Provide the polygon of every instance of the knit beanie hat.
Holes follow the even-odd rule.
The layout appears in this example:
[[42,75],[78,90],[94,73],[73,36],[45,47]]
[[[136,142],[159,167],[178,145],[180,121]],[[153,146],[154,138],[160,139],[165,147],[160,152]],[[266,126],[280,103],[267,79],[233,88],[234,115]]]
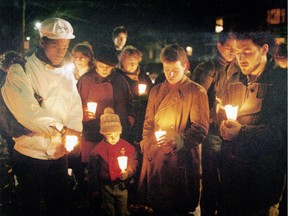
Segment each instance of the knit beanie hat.
[[106,107],[108,108],[105,108],[104,113],[100,118],[100,132],[101,134],[118,133],[122,134],[122,128],[120,120],[118,115],[114,112],[113,108],[110,107]]
[[98,61],[113,67],[117,65],[119,61],[118,58],[118,57],[113,48],[109,46],[104,45],[102,46],[96,46],[94,49],[94,58]]

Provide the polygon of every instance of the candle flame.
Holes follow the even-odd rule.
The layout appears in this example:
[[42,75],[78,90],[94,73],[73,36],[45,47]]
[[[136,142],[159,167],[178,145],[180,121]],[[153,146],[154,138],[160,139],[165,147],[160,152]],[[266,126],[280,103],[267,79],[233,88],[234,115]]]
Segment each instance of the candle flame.
[[68,152],[72,151],[77,144],[78,142],[78,137],[73,135],[67,135],[66,138],[66,146],[65,144],[66,149]]
[[161,136],[166,134],[166,131],[158,130],[160,131],[157,131],[155,132],[156,140],[159,141]]
[[238,112],[238,106],[227,105],[225,106],[224,107],[226,114],[228,120],[236,121]]
[[138,90],[140,95],[145,93],[145,92],[147,85],[145,84],[139,84],[138,86]]
[[96,113],[97,105],[97,103],[95,102],[89,102],[87,103],[88,111],[94,114]]
[[120,156],[117,158],[119,166],[122,171],[126,171],[124,170],[128,168],[127,167],[128,157],[127,156]]

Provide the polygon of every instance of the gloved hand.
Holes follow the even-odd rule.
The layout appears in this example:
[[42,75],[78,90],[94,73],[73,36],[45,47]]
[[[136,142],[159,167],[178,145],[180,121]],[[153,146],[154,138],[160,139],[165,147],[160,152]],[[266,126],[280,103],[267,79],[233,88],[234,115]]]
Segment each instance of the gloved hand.
[[120,174],[120,179],[122,180],[126,180],[128,177],[128,172],[126,171],[123,172],[122,170]]
[[220,133],[221,137],[225,140],[230,141],[234,139],[235,139],[240,131],[242,126],[239,122],[235,121],[227,120],[225,120],[221,122],[220,127]]

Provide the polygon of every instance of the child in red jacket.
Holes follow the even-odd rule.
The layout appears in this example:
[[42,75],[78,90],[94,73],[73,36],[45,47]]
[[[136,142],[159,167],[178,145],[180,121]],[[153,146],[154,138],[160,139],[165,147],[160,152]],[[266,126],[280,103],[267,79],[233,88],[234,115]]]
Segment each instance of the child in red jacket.
[[[103,209],[107,215],[119,215],[124,216],[128,215],[127,205],[128,199],[128,191],[127,186],[135,172],[138,164],[136,151],[133,146],[121,138],[122,128],[118,115],[114,113],[114,109],[107,107],[100,119],[100,133],[103,134],[104,138],[100,143],[98,143],[91,153],[88,167],[92,193],[100,194],[102,199]],[[120,168],[118,161],[119,156],[128,156],[127,168],[122,170]]]

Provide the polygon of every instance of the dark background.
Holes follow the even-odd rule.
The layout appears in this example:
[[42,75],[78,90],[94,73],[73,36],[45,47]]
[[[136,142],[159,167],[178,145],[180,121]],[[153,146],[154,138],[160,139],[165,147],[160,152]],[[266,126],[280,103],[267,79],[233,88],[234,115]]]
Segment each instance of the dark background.
[[[80,0],[76,1],[62,0],[0,0],[0,24],[1,28],[0,37],[0,54],[8,50],[15,50],[23,53],[22,39],[28,36],[32,38],[29,42],[29,48],[26,52],[32,51],[38,43],[39,37],[39,32],[34,29],[35,21],[42,21],[48,17],[60,17],[68,20],[73,26],[76,37],[71,43],[71,47],[79,42],[88,41],[94,44],[101,43],[112,44],[111,32],[116,26],[123,25],[127,28],[129,33],[127,43],[135,46],[142,51],[144,55],[148,55],[146,51],[153,47],[157,50],[157,46],[163,47],[165,44],[176,42],[184,46],[189,45],[193,46],[193,55],[200,56],[211,54],[210,46],[213,45],[213,39],[216,17],[224,17],[224,29],[228,29],[235,23],[239,22],[249,25],[266,21],[267,14],[267,10],[278,7],[287,8],[287,0],[281,0],[179,0],[175,1],[139,0]],[[287,27],[284,32],[286,38]],[[281,33],[283,37],[283,29]]]

